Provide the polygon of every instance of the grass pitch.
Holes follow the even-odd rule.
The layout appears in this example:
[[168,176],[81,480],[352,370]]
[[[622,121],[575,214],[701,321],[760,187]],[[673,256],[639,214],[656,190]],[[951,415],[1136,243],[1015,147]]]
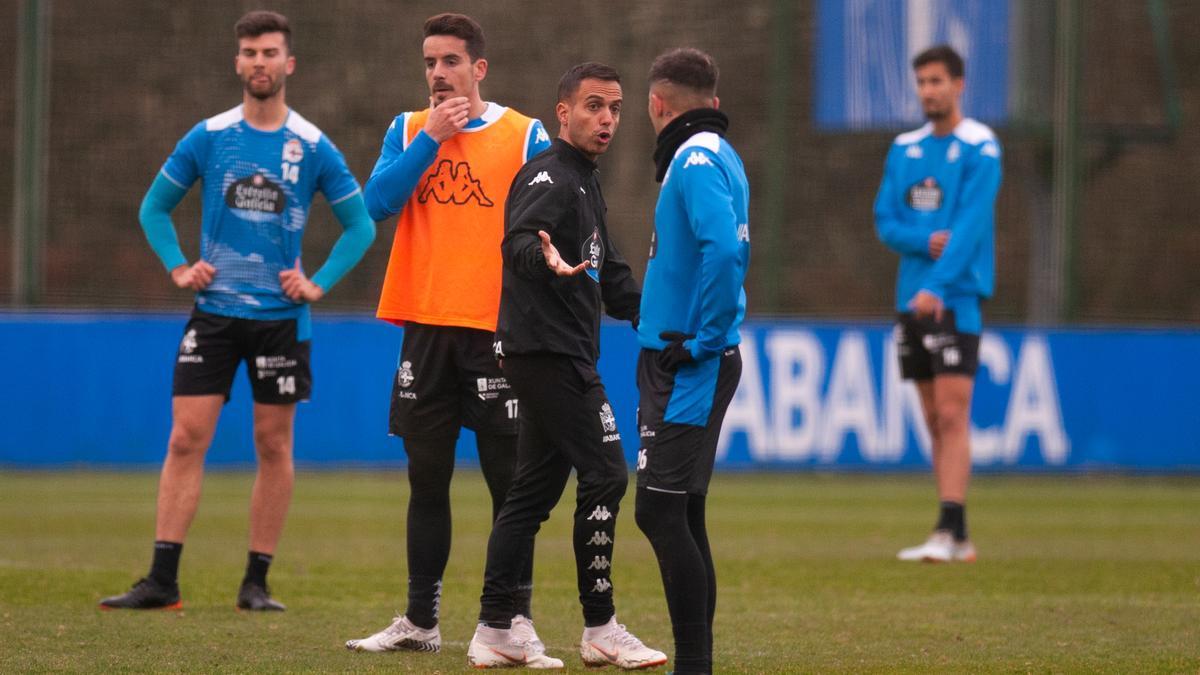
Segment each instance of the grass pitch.
[[[894,552],[923,538],[935,514],[932,480],[929,476],[798,475],[718,475],[709,498],[709,521],[720,583],[715,652],[718,672],[1022,672],[1031,671],[1196,672],[1200,667],[1200,478],[982,477],[973,484],[969,515],[979,563],[936,566],[896,562]],[[291,517],[270,576],[275,596],[290,606],[285,614],[253,615],[232,610],[245,559],[246,515],[252,474],[210,473],[181,565],[184,612],[98,612],[98,598],[123,591],[149,567],[157,475],[78,472],[0,474],[0,671],[166,671],[205,672],[354,671],[461,672],[478,605],[490,509],[479,473],[462,470],[454,481],[455,538],[442,601],[443,651],[439,654],[351,654],[341,643],[381,629],[404,604],[404,508],[407,492],[404,473],[300,473]],[[534,620],[551,653],[564,659],[569,670],[582,671],[575,645],[581,629],[569,537],[573,485],[538,539]],[[652,550],[632,521],[632,487],[619,522],[614,577],[619,618],[648,643],[672,653],[670,626]]]

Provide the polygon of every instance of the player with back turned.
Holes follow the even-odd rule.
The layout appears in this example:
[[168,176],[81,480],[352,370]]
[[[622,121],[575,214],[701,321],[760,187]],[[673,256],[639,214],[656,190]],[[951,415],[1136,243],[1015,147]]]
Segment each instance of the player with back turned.
[[749,186],[741,159],[725,137],[729,119],[718,108],[716,63],[707,53],[685,47],[659,55],[650,69],[649,117],[658,135],[655,151],[656,179],[662,183],[654,215],[654,230],[642,299],[638,335],[641,348],[637,366],[640,446],[637,469],[636,522],[652,543],[658,561],[675,638],[675,673],[712,673],[712,628],[716,604],[716,575],[706,527],[706,499],[722,423],[741,376],[740,329],[747,302],[743,285],[749,262]]
[[[284,606],[270,597],[265,578],[285,521],[293,490],[293,424],[297,401],[307,400],[311,389],[309,304],[321,299],[362,256],[376,232],[356,182],[340,152],[318,128],[285,105],[285,80],[295,69],[288,19],[274,12],[256,11],[243,16],[234,27],[238,45],[235,66],[244,88],[242,104],[196,125],[177,145],[142,202],[140,218],[145,235],[177,286],[196,291],[194,311],[185,329],[176,360],[172,399],[173,423],[158,490],[155,549],[151,571],[127,593],[101,600],[102,609],[181,607],[177,575],[184,538],[198,507],[205,456],[240,362],[246,361],[254,402],[254,436],[258,470],[251,497],[249,560],[236,605],[243,610],[283,610]],[[309,280],[300,266],[301,242],[312,199],[316,191],[323,192],[344,230],[323,266]],[[201,259],[189,265],[180,247],[170,214],[197,180],[202,182]]]
[[982,325],[981,302],[992,295],[994,280],[994,209],[1001,178],[1000,146],[991,129],[961,113],[960,100],[964,86],[964,65],[960,56],[949,46],[937,46],[921,52],[913,60],[917,90],[928,123],[919,129],[897,136],[888,154],[882,182],[875,204],[875,225],[880,240],[900,255],[895,301],[899,317],[895,332],[902,378],[915,381],[932,444],[932,460],[940,503],[939,518],[925,543],[899,551],[900,560],[933,562],[974,561],[977,553],[966,531],[965,500],[970,474],[970,407]]

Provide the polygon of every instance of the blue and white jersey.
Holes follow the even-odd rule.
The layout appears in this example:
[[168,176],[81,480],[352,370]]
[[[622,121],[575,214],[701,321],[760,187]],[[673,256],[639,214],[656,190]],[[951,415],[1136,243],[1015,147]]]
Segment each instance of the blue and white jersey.
[[314,125],[291,109],[283,127],[269,132],[253,128],[245,121],[241,105],[197,124],[178,144],[160,172],[170,181],[186,191],[197,180],[202,181],[201,257],[217,270],[212,283],[196,296],[196,306],[205,311],[226,316],[267,320],[299,317],[307,305],[291,301],[282,291],[278,273],[294,266],[301,254],[301,241],[314,194],[319,189],[333,205],[357,195],[359,187],[339,149]]
[[[983,328],[979,301],[992,295],[994,284],[994,203],[1001,181],[1001,147],[990,128],[969,118],[961,121],[949,136],[934,136],[932,123],[896,137],[887,157],[883,179],[874,207],[876,229],[880,240],[901,255],[897,279],[895,306],[898,312],[908,311],[908,304],[922,289],[937,295],[956,314],[957,330],[976,334]],[[939,259],[931,258],[928,244],[931,233],[947,229],[951,236]]]
[[729,143],[715,132],[702,132],[694,135],[678,147],[663,181],[655,210],[654,230],[643,290],[638,331],[640,346],[651,349],[662,349],[667,345],[658,335],[668,330],[696,336],[686,344],[697,361],[720,355],[726,348],[740,343],[739,329],[745,314],[746,298],[743,285],[749,262],[749,186],[741,159]]

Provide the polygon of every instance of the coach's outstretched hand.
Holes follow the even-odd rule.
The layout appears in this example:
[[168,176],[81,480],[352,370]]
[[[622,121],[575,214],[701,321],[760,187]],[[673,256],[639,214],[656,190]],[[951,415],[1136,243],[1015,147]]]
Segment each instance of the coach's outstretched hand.
[[323,297],[324,291],[320,286],[310,281],[301,269],[299,257],[297,258],[294,267],[280,272],[279,277],[282,289],[289,298],[296,302],[316,302]]
[[696,336],[674,331],[666,331],[659,334],[659,338],[670,343],[661,351],[660,364],[665,370],[672,371],[677,370],[682,364],[694,361],[694,358],[684,342]]
[[578,265],[573,267],[563,261],[560,254],[556,248],[551,242],[550,235],[544,231],[539,230],[538,235],[541,241],[541,247],[547,266],[559,276],[573,276],[585,270],[590,267],[590,260],[585,260]]
[[207,287],[212,281],[215,275],[215,268],[208,262],[201,260],[192,265],[181,265],[173,269],[170,274],[173,281],[178,288],[200,291]]

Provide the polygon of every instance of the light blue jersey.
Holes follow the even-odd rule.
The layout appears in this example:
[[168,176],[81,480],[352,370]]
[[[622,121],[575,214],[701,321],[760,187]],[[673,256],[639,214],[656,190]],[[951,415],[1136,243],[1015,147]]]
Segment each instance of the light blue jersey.
[[[908,303],[923,289],[941,298],[948,309],[954,310],[958,331],[977,334],[983,327],[979,300],[991,297],[994,285],[994,204],[1001,181],[1000,145],[990,128],[972,119],[963,119],[949,136],[934,136],[932,124],[898,136],[889,152],[874,210],[878,238],[900,255],[895,304],[897,312],[909,311]],[[937,261],[929,253],[929,236],[938,230],[948,230],[951,237]]]
[[292,110],[282,128],[268,132],[255,129],[245,121],[241,105],[198,124],[180,141],[160,172],[165,178],[186,192],[196,180],[202,181],[201,257],[217,270],[212,283],[195,297],[198,309],[226,316],[264,320],[294,318],[304,315],[308,305],[291,301],[282,291],[278,273],[295,266],[301,254],[301,241],[314,194],[319,189],[333,206],[356,196],[360,190],[339,149],[314,125]]
[[721,355],[727,348],[740,344],[739,329],[745,315],[746,297],[743,285],[749,262],[749,187],[742,161],[731,145],[716,133],[705,131],[691,136],[677,150],[666,173],[655,210],[654,233],[643,287],[638,333],[640,346],[659,351],[668,345],[659,335],[666,331],[696,336],[684,343],[697,362],[681,366],[676,376],[674,391],[666,409],[666,421],[705,425],[711,405]]

